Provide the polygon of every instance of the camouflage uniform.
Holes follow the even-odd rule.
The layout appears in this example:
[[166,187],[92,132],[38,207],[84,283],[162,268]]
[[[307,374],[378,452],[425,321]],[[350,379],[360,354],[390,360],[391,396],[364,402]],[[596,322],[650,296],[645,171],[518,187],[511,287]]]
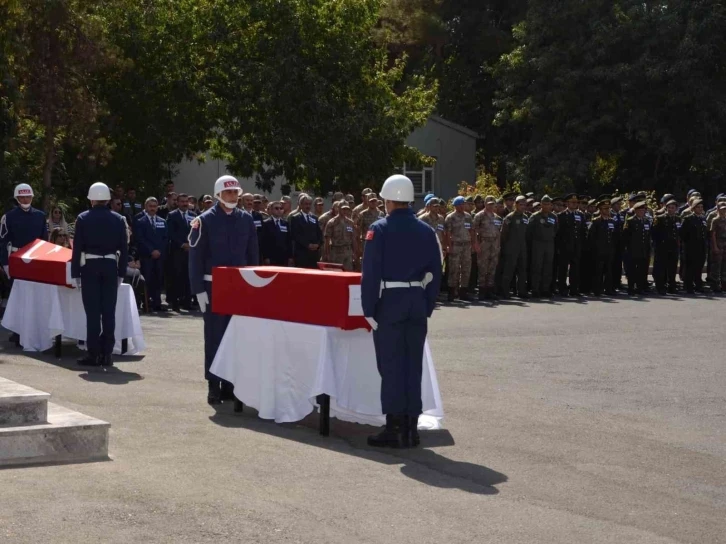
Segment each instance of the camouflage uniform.
[[716,291],[721,292],[726,285],[726,218],[722,218],[717,216],[711,220],[710,227],[710,231],[715,233],[717,248],[720,252],[716,253],[712,249],[711,254],[712,258],[711,265],[711,271],[710,276]]
[[362,250],[363,252],[365,248],[365,237],[371,225],[378,220],[385,216],[377,209],[372,210],[368,208],[359,213],[357,221],[358,230],[361,236]]
[[439,242],[443,249],[445,241],[444,235],[445,229],[445,219],[443,215],[437,214],[434,216],[431,212],[427,212],[418,218],[422,221],[430,226],[436,233],[439,239]]
[[489,213],[484,209],[475,215],[473,221],[473,226],[478,238],[480,250],[477,255],[478,275],[478,281],[480,288],[491,289],[495,288],[495,276],[500,254],[500,238],[501,234],[502,218],[494,213]]
[[340,214],[328,222],[325,229],[325,243],[330,246],[327,260],[332,263],[342,264],[345,271],[353,271],[353,262],[356,232],[354,222]]
[[357,223],[358,221],[359,216],[362,211],[368,208],[367,204],[364,202],[353,208],[351,214],[351,218],[354,223]]
[[333,215],[333,211],[329,210],[323,214],[319,217],[318,222],[320,228],[323,233],[325,232],[325,228],[328,222],[335,217],[337,215]]
[[449,235],[451,243],[451,251],[449,252],[448,269],[448,284],[451,289],[459,290],[459,288],[466,289],[468,285],[471,266],[471,239],[470,234],[472,226],[472,219],[470,214],[466,212],[455,212],[450,213],[445,219],[445,231]]

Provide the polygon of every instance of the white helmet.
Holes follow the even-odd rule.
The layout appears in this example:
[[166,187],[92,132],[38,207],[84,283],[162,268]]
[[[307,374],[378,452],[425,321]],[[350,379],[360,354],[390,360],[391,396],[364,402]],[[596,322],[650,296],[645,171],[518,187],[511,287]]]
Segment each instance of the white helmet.
[[413,184],[409,178],[403,175],[393,175],[385,181],[379,195],[385,200],[399,202],[414,202],[414,189]]
[[91,201],[106,201],[111,200],[111,194],[109,189],[107,185],[100,182],[98,182],[91,185],[89,189],[87,198]]
[[21,196],[27,196],[34,197],[33,189],[30,185],[23,183],[16,186],[14,190],[14,198]]
[[219,198],[220,193],[225,190],[232,190],[237,189],[238,195],[242,193],[242,189],[240,184],[238,180],[234,177],[229,175],[225,175],[217,179],[214,186],[214,197]]

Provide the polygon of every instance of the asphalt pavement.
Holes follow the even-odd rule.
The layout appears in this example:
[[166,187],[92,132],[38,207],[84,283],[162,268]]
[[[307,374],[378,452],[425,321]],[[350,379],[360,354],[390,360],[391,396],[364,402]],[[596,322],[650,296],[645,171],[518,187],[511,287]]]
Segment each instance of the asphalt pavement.
[[208,406],[202,372],[202,323],[198,315],[143,316],[147,351],[109,372],[83,370],[74,364],[76,350],[67,348],[64,360],[22,353],[4,341],[0,353],[0,376],[52,393],[54,402],[112,423],[109,462],[0,470],[0,542],[5,543],[338,543],[680,543],[708,544],[726,541],[726,298],[653,298],[538,302],[513,300],[500,304],[456,304],[438,308],[430,322],[430,340],[444,402],[446,431],[423,435],[421,450],[376,452],[364,444],[372,428],[333,421],[331,438],[318,436],[313,417],[299,424],[279,425],[258,419],[250,410],[238,416],[228,404],[216,410]]

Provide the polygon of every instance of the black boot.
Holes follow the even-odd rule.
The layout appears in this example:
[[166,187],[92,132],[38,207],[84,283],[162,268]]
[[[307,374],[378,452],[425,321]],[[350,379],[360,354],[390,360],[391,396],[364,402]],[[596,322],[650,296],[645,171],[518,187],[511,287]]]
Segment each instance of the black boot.
[[407,437],[404,437],[403,430],[405,424],[404,422],[405,416],[399,416],[388,414],[386,416],[386,425],[384,430],[380,433],[376,435],[368,437],[367,441],[369,446],[378,447],[382,447],[401,448],[408,443]]
[[113,359],[112,354],[109,354],[99,357],[99,362],[103,367],[108,368],[113,367]]
[[232,401],[236,399],[234,392],[234,388],[233,384],[225,380],[222,380],[221,387],[221,401]]
[[420,437],[417,426],[418,426],[418,416],[408,416],[408,421],[409,429],[408,427],[409,447],[418,447],[420,443]]
[[81,366],[88,366],[92,367],[101,366],[101,362],[99,361],[99,357],[88,353],[77,360],[77,364]]
[[222,403],[221,394],[221,388],[219,380],[213,380],[209,379],[208,382],[208,396],[207,400],[209,405],[218,405]]

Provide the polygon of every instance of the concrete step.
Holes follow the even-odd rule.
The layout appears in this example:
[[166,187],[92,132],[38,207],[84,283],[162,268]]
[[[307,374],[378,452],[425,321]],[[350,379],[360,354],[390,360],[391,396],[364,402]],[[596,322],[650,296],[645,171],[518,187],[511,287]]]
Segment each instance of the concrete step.
[[0,428],[0,466],[25,465],[47,463],[63,463],[108,460],[108,441],[110,424],[48,402],[47,423]]
[[47,422],[47,404],[51,395],[0,377],[0,427],[40,424]]

